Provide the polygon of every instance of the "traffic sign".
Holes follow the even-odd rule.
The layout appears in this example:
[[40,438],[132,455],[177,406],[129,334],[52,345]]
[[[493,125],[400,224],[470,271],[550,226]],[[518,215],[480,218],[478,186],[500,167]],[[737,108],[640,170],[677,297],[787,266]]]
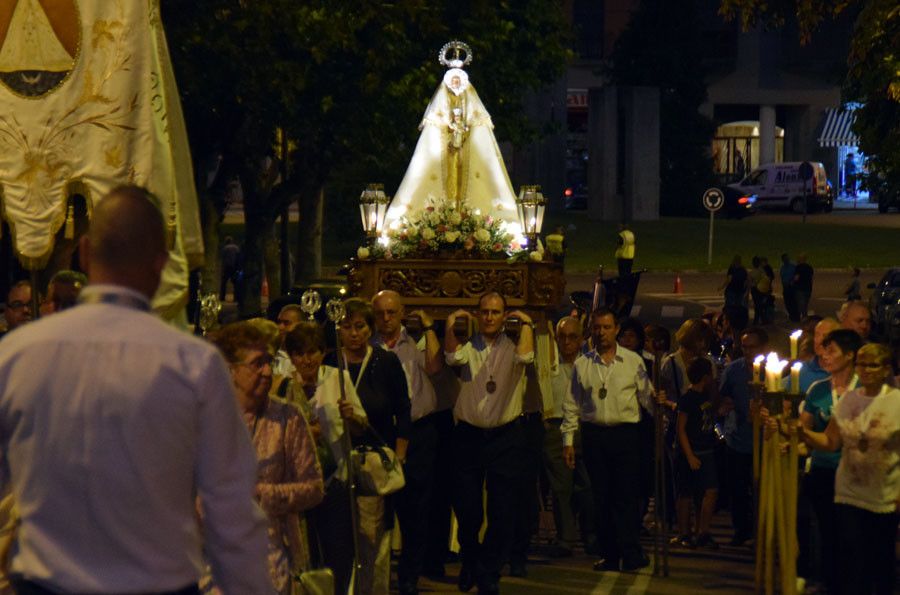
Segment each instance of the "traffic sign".
[[710,188],[704,192],[702,199],[703,204],[706,209],[712,213],[721,209],[724,205],[725,200],[723,192],[717,188]]

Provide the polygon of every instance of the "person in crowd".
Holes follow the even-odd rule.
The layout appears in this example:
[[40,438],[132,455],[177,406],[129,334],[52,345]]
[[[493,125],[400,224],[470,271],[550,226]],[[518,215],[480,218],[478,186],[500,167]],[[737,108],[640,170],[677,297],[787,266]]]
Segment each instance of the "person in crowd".
[[[227,593],[271,593],[273,589],[266,565],[266,523],[254,501],[258,464],[244,423],[235,405],[233,388],[226,364],[213,346],[174,329],[151,314],[149,300],[157,290],[167,258],[164,221],[155,198],[142,188],[124,185],[113,190],[95,204],[90,230],[80,241],[79,256],[91,283],[83,290],[79,306],[39,321],[7,337],[0,345],[0,451],[5,479],[23,513],[10,555],[9,572],[17,593],[150,593],[197,594],[201,567],[201,542],[217,584]],[[199,496],[204,529],[197,523],[195,497]]]
[[6,326],[6,330],[0,338],[32,320],[32,290],[31,283],[25,279],[14,284],[9,290],[4,310],[4,315]]
[[844,394],[833,407],[831,416],[824,432],[814,432],[799,424],[800,436],[809,447],[825,451],[842,451],[836,474],[834,492],[838,538],[835,574],[840,594],[859,593],[885,595],[893,593],[896,585],[895,568],[895,548],[900,496],[900,390],[886,384],[890,371],[890,350],[880,344],[866,344],[857,351],[855,366],[861,387]]
[[[442,473],[438,458],[441,437],[438,419],[450,416],[452,424],[451,400],[446,398],[449,391],[436,389],[435,382],[456,383],[455,376],[442,373],[448,370],[443,364],[442,346],[435,331],[433,319],[422,309],[414,312],[422,322],[423,338],[417,342],[403,325],[406,313],[399,294],[391,290],[382,290],[372,300],[376,331],[371,341],[376,345],[397,355],[405,373],[411,404],[410,412],[411,426],[404,473],[406,485],[397,498],[397,511],[402,533],[402,553],[398,566],[398,587],[401,595],[418,593],[417,583],[423,568],[429,537],[429,519],[436,494],[435,489],[436,476]],[[449,517],[449,509],[444,505],[444,509]],[[443,558],[438,562],[443,566]]]
[[635,253],[635,236],[633,232],[626,223],[620,223],[618,227],[617,242],[617,247],[615,253],[618,269],[618,274],[620,278],[630,275],[632,270]]
[[241,274],[241,251],[240,247],[231,236],[226,236],[221,251],[221,259],[222,265],[219,297],[221,301],[225,301],[227,290],[227,285],[229,281],[232,283],[233,294],[236,302],[240,294]]
[[575,465],[574,432],[580,428],[586,467],[588,471],[594,496],[594,511],[597,518],[597,531],[602,559],[594,566],[599,571],[635,571],[650,564],[639,542],[640,456],[639,435],[640,408],[652,413],[654,391],[640,355],[617,346],[618,324],[611,310],[602,306],[591,314],[590,326],[594,349],[575,360],[572,382],[564,402],[564,419],[562,427],[565,460],[570,469]]
[[749,327],[741,336],[741,349],[743,356],[726,366],[721,379],[719,390],[723,402],[718,413],[726,415],[723,427],[726,443],[726,484],[729,495],[734,533],[729,545],[741,546],[753,536],[752,507],[752,421],[750,415],[750,382],[752,375],[752,362],[755,357],[764,353],[769,341],[767,332],[760,327]]
[[749,323],[749,317],[746,309],[738,306],[726,306],[714,317],[712,328],[715,334],[715,339],[710,346],[710,353],[718,371],[723,370],[724,366],[740,357],[740,336]]
[[[393,449],[401,464],[405,464],[411,427],[410,416],[410,403],[407,381],[402,364],[396,355],[380,347],[372,347],[370,340],[375,330],[375,317],[370,303],[358,298],[345,300],[345,315],[338,327],[343,352],[342,357],[367,416],[369,424],[365,433],[355,439],[353,443],[379,447],[385,445]],[[360,562],[359,591],[363,594],[385,595],[389,592],[390,574],[390,535],[395,514],[394,504],[395,496],[361,496],[357,498],[360,525],[359,530]],[[332,364],[338,364],[336,354],[325,360]]]
[[228,362],[239,408],[255,451],[258,463],[255,495],[269,522],[268,566],[276,594],[292,595],[292,574],[310,569],[309,545],[301,529],[300,515],[321,502],[324,495],[322,472],[316,454],[315,443],[308,428],[306,419],[297,407],[285,401],[269,396],[272,383],[271,357],[268,336],[248,321],[229,324],[216,333],[213,340]]
[[48,285],[47,294],[40,307],[40,314],[44,316],[70,308],[76,305],[81,290],[87,283],[87,277],[81,272],[70,270],[61,270],[53,275]]
[[736,306],[747,309],[747,293],[749,285],[748,273],[742,262],[740,255],[735,255],[726,273],[726,279],[719,289],[720,291],[724,291],[725,306]]
[[[830,377],[812,383],[807,392],[800,418],[803,428],[815,432],[823,432],[831,419],[834,406],[845,393],[858,388],[859,378],[854,372],[854,365],[857,352],[862,345],[861,339],[855,332],[845,329],[838,329],[828,333],[822,343],[821,364]],[[805,499],[810,503],[818,531],[821,556],[819,565],[829,592],[837,592],[836,574],[836,553],[839,539],[835,529],[834,489],[836,472],[840,458],[840,453],[815,451],[811,454],[809,470],[804,478],[803,487]]]
[[[715,381],[712,362],[708,358],[697,357],[687,367],[688,391],[678,399],[677,440],[679,455],[676,459],[678,468],[676,475],[678,486],[677,512],[680,541],[694,547],[718,549],[718,545],[710,535],[710,524],[716,505],[718,486],[715,451],[718,441],[715,429],[717,406],[711,398],[709,388]],[[690,526],[690,508],[693,501],[701,501],[699,508],[695,515],[696,520],[692,537]]]
[[750,293],[752,300],[754,310],[753,323],[755,325],[765,324],[765,318],[768,299],[771,292],[771,281],[762,267],[762,258],[754,255],[751,262],[752,268],[749,273],[749,277]]
[[871,327],[871,313],[867,305],[863,301],[856,300],[843,303],[838,314],[838,318],[841,327],[856,332],[864,342],[868,341],[870,337]]
[[775,275],[773,267],[770,264],[767,257],[763,256],[761,259],[761,266],[763,271],[768,279],[768,289],[765,307],[765,324],[770,324],[774,320],[775,306],[775,296],[774,291]]
[[[813,340],[813,347],[814,357],[808,361],[804,361],[800,369],[799,376],[799,384],[801,392],[806,392],[814,382],[827,378],[829,374],[822,366],[822,359],[824,352],[824,341],[828,334],[840,327],[837,321],[832,318],[824,318],[816,323],[812,334]],[[789,383],[789,379],[784,379],[784,386],[787,387]],[[805,335],[807,336],[808,331],[804,331],[804,335],[801,335],[801,344]]]
[[[288,400],[298,405],[308,419],[324,477],[325,493],[323,502],[308,512],[310,546],[317,551],[316,561],[311,565],[331,568],[335,578],[335,595],[347,595],[354,566],[354,541],[351,507],[356,505],[351,501],[348,457],[342,442],[345,430],[352,436],[361,436],[369,422],[348,371],[341,372],[335,367],[323,365],[326,348],[324,331],[317,323],[301,322],[285,336],[285,346],[295,370],[287,390]],[[340,379],[341,373],[344,377],[343,388]]]
[[856,178],[856,174],[857,168],[855,159],[853,153],[848,153],[843,164],[844,166],[844,192],[847,197],[856,198],[856,187],[857,183]]
[[276,387],[280,388],[280,383],[292,377],[294,373],[293,366],[284,344],[287,334],[301,322],[304,318],[303,312],[301,308],[298,304],[287,304],[281,308],[276,319],[276,323],[279,335],[279,344],[274,358],[272,371]]
[[861,270],[857,267],[852,268],[852,276],[850,281],[844,290],[844,294],[847,302],[857,301],[862,299],[860,278]]
[[[526,313],[516,310],[507,312],[505,298],[495,291],[480,296],[476,317],[479,331],[467,341],[461,341],[452,330],[457,319],[471,320],[473,316],[464,310],[457,310],[448,317],[444,345],[446,363],[458,369],[461,390],[453,411],[458,421],[453,435],[456,448],[456,472],[455,509],[459,523],[458,536],[462,561],[458,587],[464,593],[478,583],[479,594],[499,593],[499,577],[502,560],[512,541],[517,509],[509,504],[516,501],[524,471],[525,434],[522,417],[526,366],[534,361],[533,323]],[[514,343],[503,331],[504,322],[513,315],[521,321],[519,339]],[[479,534],[484,517],[483,485],[487,493],[487,530],[483,542],[479,543]]]
[[797,314],[801,320],[807,316],[809,304],[812,294],[814,270],[812,266],[807,263],[807,256],[804,252],[798,255],[792,285],[796,303]]
[[576,431],[573,437],[573,446],[575,450],[575,468],[569,468],[564,460],[561,427],[563,419],[563,402],[571,384],[575,360],[580,354],[584,340],[581,322],[574,317],[568,316],[559,320],[556,327],[556,342],[559,360],[552,382],[552,407],[546,414],[544,444],[544,467],[553,500],[554,519],[557,532],[554,555],[558,557],[572,557],[574,547],[578,540],[578,528],[586,551],[590,554],[598,554],[593,512],[593,498],[588,474],[584,463],[580,432]]
[[671,349],[671,335],[668,329],[660,325],[651,323],[646,325],[644,329],[645,333],[645,343],[644,350],[654,355],[654,358],[667,354]]
[[800,317],[797,310],[795,292],[793,282],[796,269],[796,264],[792,261],[787,253],[783,253],[781,256],[782,263],[779,270],[779,276],[782,288],[782,296],[786,311],[790,320],[794,322],[800,322]]

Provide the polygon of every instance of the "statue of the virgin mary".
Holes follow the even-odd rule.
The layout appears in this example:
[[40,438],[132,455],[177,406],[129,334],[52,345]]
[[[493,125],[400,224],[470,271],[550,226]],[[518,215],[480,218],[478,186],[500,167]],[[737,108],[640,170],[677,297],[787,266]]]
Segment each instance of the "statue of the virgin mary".
[[[404,216],[413,216],[425,207],[429,197],[480,211],[506,221],[515,233],[518,229],[517,214],[513,189],[495,138],[491,119],[463,68],[471,62],[473,52],[465,43],[451,41],[440,51],[440,63],[449,67],[426,110],[419,127],[421,132],[413,157],[386,215],[388,225]],[[460,52],[465,52],[465,59],[460,58]]]

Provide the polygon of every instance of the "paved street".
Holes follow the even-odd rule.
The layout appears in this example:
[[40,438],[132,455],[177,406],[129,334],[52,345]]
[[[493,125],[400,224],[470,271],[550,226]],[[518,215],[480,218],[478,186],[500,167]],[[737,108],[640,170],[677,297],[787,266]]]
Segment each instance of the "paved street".
[[[751,547],[736,548],[724,545],[717,551],[671,548],[670,553],[670,571],[668,577],[654,576],[652,565],[638,573],[596,572],[591,569],[596,558],[582,554],[566,559],[552,559],[541,555],[542,547],[536,544],[529,560],[527,579],[504,577],[501,582],[501,593],[510,595],[585,594],[612,594],[629,595],[652,594],[695,595],[699,592],[720,593],[744,593],[753,591],[753,560]],[[449,564],[447,578],[441,582],[422,580],[420,586],[423,593],[448,594],[459,593],[456,584],[460,564]],[[715,520],[713,532],[719,544],[726,544],[731,535],[727,513],[720,513]],[[652,558],[651,544],[648,539],[644,544],[647,554]]]

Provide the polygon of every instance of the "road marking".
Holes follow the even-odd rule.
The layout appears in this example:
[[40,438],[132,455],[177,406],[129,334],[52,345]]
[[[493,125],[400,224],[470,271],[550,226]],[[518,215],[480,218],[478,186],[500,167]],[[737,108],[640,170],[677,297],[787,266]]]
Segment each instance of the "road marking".
[[591,595],[604,595],[608,594],[616,582],[621,573],[613,571],[606,571],[602,578],[594,587],[591,592]]
[[652,570],[652,566],[644,569],[639,574],[632,585],[626,590],[626,595],[640,595],[645,593],[650,583]]

